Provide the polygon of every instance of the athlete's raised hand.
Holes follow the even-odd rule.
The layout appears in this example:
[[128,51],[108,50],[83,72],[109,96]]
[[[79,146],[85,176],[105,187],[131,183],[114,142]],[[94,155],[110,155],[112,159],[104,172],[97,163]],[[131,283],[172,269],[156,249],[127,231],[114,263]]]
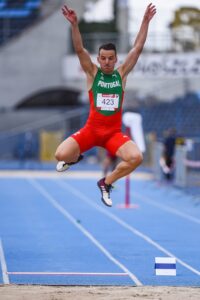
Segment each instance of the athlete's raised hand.
[[156,9],[155,4],[154,6],[151,2],[147,7],[144,15],[144,19],[149,22],[150,22],[153,17],[156,13]]
[[73,25],[77,23],[78,21],[78,19],[76,14],[74,10],[70,9],[65,5],[62,8],[62,12],[65,18]]

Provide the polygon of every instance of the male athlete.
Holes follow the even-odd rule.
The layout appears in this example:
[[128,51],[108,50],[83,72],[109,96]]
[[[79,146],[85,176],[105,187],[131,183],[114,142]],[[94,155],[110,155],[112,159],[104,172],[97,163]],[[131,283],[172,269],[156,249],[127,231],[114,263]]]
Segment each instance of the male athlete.
[[65,18],[69,21],[71,25],[73,45],[83,70],[85,72],[87,81],[87,89],[89,94],[90,108],[89,116],[85,126],[62,142],[58,147],[56,151],[55,156],[58,161],[57,167],[57,171],[62,171],[66,170],[72,165],[80,161],[84,156],[81,154],[95,146],[103,147],[113,155],[116,155],[121,160],[114,170],[104,178],[100,179],[97,184],[101,192],[101,198],[104,204],[108,206],[112,206],[112,201],[110,197],[110,193],[114,182],[130,173],[142,163],[142,154],[135,143],[126,135],[121,131],[122,119],[122,107],[127,76],[135,65],[143,49],[147,36],[149,24],[156,12],[155,5],[149,4],[146,9],[140,28],[135,41],[124,62],[116,70],[117,55],[115,45],[110,43],[100,46],[97,60],[100,67],[93,63],[88,52],[83,46],[82,38],[79,29],[77,16],[74,10],[70,9],[64,4],[62,11]]

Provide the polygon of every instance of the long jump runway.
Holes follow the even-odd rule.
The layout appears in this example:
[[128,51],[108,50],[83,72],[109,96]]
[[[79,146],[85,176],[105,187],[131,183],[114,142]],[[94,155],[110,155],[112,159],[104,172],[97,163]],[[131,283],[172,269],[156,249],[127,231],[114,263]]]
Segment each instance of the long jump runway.
[[[99,174],[89,174],[72,172],[59,177],[54,171],[52,176],[28,174],[14,175],[2,175],[0,179],[0,284],[32,284],[67,285],[110,285],[139,286],[143,285],[192,286],[200,286],[200,204],[193,197],[179,190],[167,185],[158,185],[155,181],[137,175],[131,178],[131,200],[132,208],[122,208],[124,203],[125,185],[125,180],[118,181],[112,194],[114,204],[112,208],[105,207],[100,199],[100,194],[96,184]],[[177,276],[161,276],[155,275],[155,257],[176,257]]]

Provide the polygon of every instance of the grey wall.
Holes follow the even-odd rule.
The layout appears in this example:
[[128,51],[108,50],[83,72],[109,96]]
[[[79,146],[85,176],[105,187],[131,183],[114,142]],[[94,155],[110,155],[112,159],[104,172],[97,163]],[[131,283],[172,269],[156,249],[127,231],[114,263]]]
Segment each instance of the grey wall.
[[[61,86],[65,85],[62,79],[62,61],[67,49],[70,31],[68,22],[63,18],[60,7],[59,6],[54,13],[26,31],[20,36],[2,48],[0,48],[0,108],[11,108],[19,101],[31,94],[43,89]],[[76,10],[79,16],[83,13],[84,6],[86,1],[80,0],[74,0],[72,1],[67,1],[68,5]]]

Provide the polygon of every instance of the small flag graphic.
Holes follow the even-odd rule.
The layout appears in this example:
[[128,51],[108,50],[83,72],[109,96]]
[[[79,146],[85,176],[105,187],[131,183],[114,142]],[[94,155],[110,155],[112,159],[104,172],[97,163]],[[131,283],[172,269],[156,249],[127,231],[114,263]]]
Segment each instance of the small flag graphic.
[[176,259],[172,257],[156,257],[155,260],[155,274],[158,275],[176,276]]

